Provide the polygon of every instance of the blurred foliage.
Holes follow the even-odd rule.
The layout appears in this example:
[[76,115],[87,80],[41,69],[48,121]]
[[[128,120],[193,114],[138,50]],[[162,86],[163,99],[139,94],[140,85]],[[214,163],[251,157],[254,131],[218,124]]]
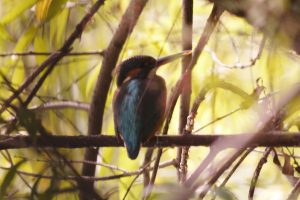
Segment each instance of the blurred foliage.
[[[53,52],[61,47],[91,6],[91,1],[31,0],[0,0],[0,54],[4,52]],[[261,56],[254,66],[242,69],[222,67],[215,63],[208,51],[203,51],[193,71],[192,80],[192,103],[205,84],[218,80],[224,80],[251,94],[256,87],[255,80],[261,76],[265,89],[261,97],[273,92],[283,90],[298,82],[300,76],[299,57],[290,50],[289,42],[272,43],[268,40]],[[16,169],[37,174],[57,176],[74,175],[64,163],[52,161],[59,159],[50,149],[46,152],[34,149],[1,151],[0,159],[1,167],[11,167],[10,158],[15,165],[9,169],[0,169],[1,197],[25,197],[46,199],[78,199],[76,190],[67,190],[66,188],[75,187],[77,182],[69,180],[58,181],[16,174]],[[158,1],[150,0],[142,13],[137,24],[122,51],[119,61],[131,56],[143,54],[158,57],[173,54],[181,51],[181,13],[181,1]],[[101,66],[102,56],[96,55],[66,56],[59,62],[38,92],[29,107],[49,102],[74,101],[90,103],[94,87]],[[235,65],[236,55],[233,48],[234,41],[241,64],[248,63],[256,56],[263,35],[256,30],[244,19],[225,12],[221,18],[222,23],[217,26],[206,47],[215,53],[222,63]],[[83,135],[87,133],[88,116],[86,112],[74,109],[53,110],[34,112],[21,111],[19,126],[10,134],[29,134],[35,137],[40,118],[44,127],[54,135]],[[107,0],[95,15],[84,31],[80,40],[74,42],[72,52],[102,51],[106,48],[116,29],[130,0]],[[47,56],[13,56],[0,57],[0,70],[10,82],[6,83],[0,76],[0,101],[7,99],[13,92]],[[209,91],[199,110],[195,126],[196,130],[217,118],[237,109],[244,100],[231,92],[220,89]],[[256,187],[256,195],[261,199],[284,199],[293,187],[288,182],[269,157],[267,163],[263,168]],[[248,156],[229,181],[217,199],[243,199],[247,196],[251,179],[261,154],[254,152]],[[244,133],[256,126],[259,121],[256,110],[248,109],[239,111],[201,130],[196,134],[235,134]],[[142,149],[137,159],[133,161],[129,159],[124,148],[100,148],[98,162],[119,166],[127,171],[138,170],[142,165],[146,149]],[[177,180],[176,169],[172,166],[158,170],[152,198],[170,199],[176,188],[175,184]],[[122,199],[134,176],[124,178],[98,182],[94,185],[100,193],[108,195],[110,199]],[[197,44],[213,5],[205,0],[195,0],[194,5],[193,44]],[[159,69],[158,74],[165,78],[169,94],[181,73],[180,61],[178,60]],[[113,93],[117,86],[113,82],[107,101],[102,134],[114,135],[112,105]],[[192,173],[209,152],[207,147],[191,147],[188,163],[188,171]],[[143,182],[141,175],[133,185],[126,199],[142,199]],[[84,149],[58,149],[68,160],[83,160]],[[10,112],[6,111],[0,117],[0,132],[4,135],[6,128],[2,125],[12,121],[17,113],[9,107]],[[178,130],[179,108],[177,104],[170,126],[169,135],[176,135]],[[122,172],[97,165],[96,176],[107,176],[119,174]],[[161,163],[175,158],[177,149],[171,147],[162,156]],[[34,83],[19,96],[24,101],[34,85]],[[83,164],[73,163],[74,168],[79,172]],[[281,37],[283,42],[289,39],[285,34],[280,34],[275,37]],[[225,151],[216,158],[221,159],[229,153]],[[17,99],[12,102],[15,107],[19,107],[20,103]],[[271,97],[276,103],[280,95],[276,94]],[[300,113],[296,112],[289,121],[298,117]],[[201,191],[197,191],[190,199],[196,198]],[[221,176],[220,181],[228,175],[227,171]],[[290,131],[297,131],[296,126],[291,126]],[[295,155],[300,154],[299,149],[294,148]],[[31,159],[48,160],[43,162]],[[206,198],[212,197],[209,192]],[[282,164],[285,159],[280,157]],[[49,153],[53,158],[49,158]]]

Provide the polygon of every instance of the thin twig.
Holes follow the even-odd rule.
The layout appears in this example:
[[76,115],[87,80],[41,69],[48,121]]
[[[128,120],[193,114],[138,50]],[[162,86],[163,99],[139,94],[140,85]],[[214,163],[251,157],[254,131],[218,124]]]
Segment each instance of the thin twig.
[[[103,163],[88,161],[80,161],[68,160],[68,162],[73,163],[86,163],[90,164],[103,166],[108,168],[117,170],[121,171],[125,173],[128,172],[124,169],[113,165],[110,165]],[[31,159],[24,157],[19,156],[15,156],[13,157],[20,158],[21,158],[27,161],[31,161],[44,162],[62,162],[62,160],[53,160],[37,159]]]
[[271,147],[267,147],[269,148],[266,148],[264,153],[259,162],[253,175],[250,186],[248,197],[249,200],[252,200],[254,195],[255,188],[258,178],[258,177],[263,166],[267,161],[267,157],[268,157],[273,148]]
[[[146,172],[147,168],[151,163],[152,162],[157,159],[155,158],[154,158],[151,160],[146,164],[144,166],[141,170],[138,171],[140,171],[131,183],[127,190],[125,195],[124,196],[123,200],[125,200],[125,199],[133,184],[140,175],[141,174]],[[160,163],[158,168],[163,168],[161,167],[169,166],[171,163],[174,167],[175,165],[175,160],[170,160],[172,161],[168,161],[161,164]],[[166,150],[165,149],[163,153],[166,152],[167,148]],[[153,171],[154,167],[148,169],[152,169]]]
[[[152,190],[156,177],[159,165],[159,164],[163,149],[161,148],[159,148],[157,152],[156,159],[154,165],[154,169],[147,188],[146,191],[144,198],[145,199],[151,194]],[[170,34],[172,31],[179,16],[181,9],[180,9],[177,14],[175,19],[168,33],[164,43],[159,54],[162,52],[164,46],[170,35]],[[167,120],[164,128],[167,126],[169,126],[169,122],[171,122]],[[167,135],[167,131],[164,130],[162,134],[163,135]],[[145,89],[144,93],[146,91]]]
[[[253,152],[264,153],[265,153],[265,151],[257,149],[254,149]],[[279,156],[284,156],[282,153],[278,152],[275,153]],[[292,157],[300,159],[300,156],[294,155]]]
[[237,49],[233,38],[231,34],[230,33],[230,32],[226,27],[224,23],[223,24],[222,20],[219,20],[221,25],[222,25],[225,30],[229,36],[231,41],[234,52],[236,56],[236,63],[239,63],[240,60],[239,55],[237,51]]
[[[273,149],[271,152],[271,154],[273,158],[273,162],[276,166],[281,173],[283,169],[283,167],[281,165],[280,160],[279,162],[278,156],[279,152],[278,154],[274,148]],[[296,177],[284,174],[284,175],[288,181],[291,185],[291,186],[295,186],[295,185],[297,182],[299,178],[296,178]],[[300,191],[300,190],[298,191],[299,193]],[[281,155],[283,156],[282,153]]]
[[[145,156],[143,166],[144,166],[149,162],[151,161],[152,153],[153,155],[154,148],[150,148],[152,147],[148,148],[145,154]],[[143,180],[144,186],[144,190],[146,190],[149,184],[150,180],[150,176],[149,172],[145,172],[144,174],[143,172]]]
[[[229,83],[222,81],[215,81],[217,82],[210,83],[204,86],[197,97],[192,106],[190,113],[188,117],[186,128],[185,135],[189,135],[194,128],[194,120],[197,114],[197,111],[200,105],[203,101],[204,100],[206,95],[211,89],[216,88],[222,88],[230,91],[240,96],[246,100],[246,102],[252,103],[255,100],[245,92],[239,88]],[[187,172],[187,161],[189,149],[189,147],[185,147],[184,149],[183,147],[180,165],[180,168],[183,178]],[[190,186],[203,171],[207,166],[210,163],[205,163],[204,167],[202,163],[189,179],[190,180],[186,183],[183,182],[185,181],[181,181],[185,186],[189,185],[190,188]],[[213,154],[215,156],[218,150],[214,149],[215,150],[211,150],[211,156],[210,154],[206,157],[210,156],[210,158]]]
[[213,184],[215,184],[215,183],[223,173],[224,171],[228,169],[237,158],[242,154],[243,150],[244,149],[239,149],[239,150],[235,152],[233,156],[224,163],[222,167],[218,170],[208,183],[206,184],[204,188],[201,192],[199,196],[199,199],[203,199],[206,194],[210,189]]
[[232,111],[221,117],[219,117],[209,123],[198,129],[193,132],[194,135],[195,133],[200,131],[201,130],[214,123],[227,117],[231,115],[240,110],[242,110],[242,108],[237,108],[239,109],[236,109]]
[[[235,154],[229,157],[228,161],[224,164],[222,168],[220,168],[218,172],[211,178],[210,183],[214,184],[225,170],[241,155],[243,151],[247,149],[247,146],[255,140],[261,135],[264,130],[276,130],[277,125],[275,124],[278,122],[283,119],[283,115],[285,108],[289,102],[296,98],[297,96],[300,92],[300,88],[299,86],[297,87],[292,89],[285,93],[285,98],[282,98],[276,105],[273,109],[273,113],[276,113],[274,118],[272,114],[272,116],[267,116],[263,118],[259,119],[261,120],[261,124],[258,128],[257,126],[258,131],[252,135],[249,135],[249,138],[246,138],[239,140],[239,146]],[[215,142],[214,145],[220,147],[221,146],[225,143],[230,143],[230,141],[222,140]],[[200,197],[203,198],[207,192],[206,187],[204,191],[204,192],[200,194]],[[193,177],[194,180],[197,177]],[[263,110],[266,111],[267,109]],[[211,185],[208,186],[211,187]]]
[[4,101],[4,105],[0,108],[0,114],[4,111],[7,106],[26,88],[31,84],[34,80],[47,66],[58,62],[62,57],[68,53],[69,53],[71,46],[76,39],[80,37],[87,23],[98,9],[100,8],[100,6],[104,4],[104,0],[99,0],[95,2],[95,3],[79,24],[76,27],[71,35],[61,48],[56,52],[51,54],[38,68],[33,71],[30,75],[12,95]]
[[297,199],[299,195],[300,184],[300,180],[299,178],[297,182],[289,194],[287,198],[287,200],[297,200]]
[[[175,107],[175,105],[179,96],[179,92],[181,91],[183,84],[185,81],[187,75],[189,75],[193,68],[196,64],[198,59],[201,54],[211,35],[220,17],[224,10],[214,5],[214,6],[208,19],[202,34],[198,42],[196,47],[193,52],[192,57],[192,58],[188,67],[181,77],[177,82],[173,89],[171,94],[169,98],[170,98],[170,102],[167,104],[169,105],[167,109],[167,118],[166,123],[164,128],[164,132],[168,132],[169,124],[171,120],[173,111]],[[182,155],[187,155],[188,153],[188,149],[187,148],[184,150],[182,150]],[[182,174],[187,172],[183,172],[183,170],[187,168],[185,168],[186,164],[184,166],[180,169]],[[183,159],[181,155],[181,162],[182,160],[184,164],[187,158],[187,156]]]
[[72,82],[69,86],[65,88],[60,90],[56,95],[57,96],[58,96],[63,93],[69,91],[73,85],[74,84],[78,82],[84,78],[95,69],[98,65],[98,63],[94,65],[94,66],[90,68],[78,77],[78,78],[73,81]]
[[[26,52],[8,52],[0,53],[0,57],[13,56],[28,56],[32,55],[39,56],[48,56],[52,54],[54,52],[39,52],[30,51]],[[94,55],[99,55],[103,56],[104,52],[105,51],[94,50],[96,51],[75,52],[70,52],[64,56],[77,56]]]
[[[140,174],[142,171],[143,173],[143,169],[139,169],[131,172],[124,172],[126,173],[110,176],[99,177],[89,176],[80,176],[82,177],[74,176],[59,176],[45,175],[41,175],[39,172],[38,174],[34,173],[30,173],[22,171],[16,171],[27,176],[38,177],[48,179],[67,180],[80,180],[85,179],[83,180],[92,182],[97,181],[101,181],[117,179],[130,176]],[[160,168],[168,167],[169,166],[174,165],[174,160],[171,160],[160,164],[159,167]],[[146,171],[148,172],[153,170],[153,167],[147,167],[144,171],[145,173]],[[2,167],[0,167],[0,169],[9,170],[10,170],[10,168]]]
[[218,154],[219,150],[215,148],[211,148],[209,153],[201,163],[198,167],[184,183],[183,186],[186,188],[190,188],[194,182],[195,182],[198,177],[207,167],[213,160],[216,156]]
[[137,179],[140,175],[142,173],[143,173],[146,168],[150,165],[151,161],[149,162],[143,167],[141,172],[138,174],[137,175],[133,180],[127,189],[127,190],[123,198],[123,200],[125,200],[125,199],[131,188],[133,184]]
[[261,56],[262,52],[264,48],[267,37],[265,33],[263,36],[263,38],[259,47],[259,50],[256,56],[248,63],[244,63],[244,64],[237,62],[233,65],[227,64],[222,63],[218,57],[217,58],[216,52],[213,51],[206,47],[205,50],[210,53],[212,58],[214,62],[216,62],[219,66],[229,68],[241,68],[241,69],[254,66],[257,60],[259,60]]
[[67,108],[80,109],[88,111],[90,107],[90,104],[81,102],[67,101],[63,101],[61,102],[54,102],[46,103],[38,106],[34,106],[27,108],[30,110],[40,110],[57,109],[65,109]]
[[[75,181],[77,181],[77,185],[80,190],[85,197],[90,199],[91,198],[99,200],[102,200],[102,198],[95,192],[93,188],[88,188],[86,184],[88,183],[77,171],[66,158],[62,155],[60,153],[56,148],[52,148],[52,150],[56,156],[63,160],[63,161],[70,170],[75,174],[78,179]],[[48,138],[49,134],[45,128],[41,125],[39,129],[39,131],[42,137],[46,140],[48,140]],[[51,160],[55,160],[52,157],[44,147],[43,150]],[[61,165],[58,165],[64,173],[66,173]]]
[[213,200],[217,197],[218,193],[218,191],[223,189],[225,186],[225,185],[231,177],[235,171],[240,165],[244,160],[252,151],[254,148],[253,146],[251,149],[250,147],[247,151],[240,159],[236,164],[231,170],[230,172],[219,187],[218,188],[214,195],[212,199]]
[[169,124],[171,120],[173,111],[174,109],[182,87],[183,82],[184,82],[186,77],[196,64],[198,59],[201,54],[211,35],[220,17],[224,10],[220,9],[215,4],[210,15],[208,19],[202,34],[199,40],[195,49],[193,50],[192,59],[187,69],[184,74],[182,74],[180,78],[177,82],[175,86],[174,86],[170,95],[169,98],[167,105],[166,114],[167,112],[167,118],[163,132],[167,132],[169,127]]
[[[21,106],[27,107],[34,97],[39,89],[41,87],[45,80],[49,75],[52,71],[55,66],[60,59],[66,55],[66,52],[65,52],[63,53],[62,53],[54,59],[46,71],[38,81],[26,99],[23,105]],[[68,51],[69,52],[71,49]]]
[[158,163],[160,159],[157,159],[161,157],[162,153],[162,148],[159,148],[157,154],[156,161],[155,159],[154,167],[150,181],[147,188],[146,192],[144,196],[144,200],[146,200],[147,197],[151,194],[155,180],[159,166],[159,162],[157,165],[157,161]]

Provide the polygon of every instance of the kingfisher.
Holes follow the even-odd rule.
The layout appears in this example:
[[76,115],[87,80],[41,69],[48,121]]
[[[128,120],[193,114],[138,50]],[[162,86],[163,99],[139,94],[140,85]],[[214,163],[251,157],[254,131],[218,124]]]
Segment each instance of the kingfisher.
[[120,63],[117,68],[117,76],[116,80],[117,84],[117,88],[114,94],[113,101],[114,123],[115,133],[118,138],[124,140],[124,146],[126,147],[129,158],[133,160],[137,158],[141,145],[155,135],[163,123],[166,106],[167,91],[165,81],[161,76],[156,75],[156,72],[159,67],[174,60],[184,56],[190,55],[193,51],[183,51],[183,52],[169,56],[167,56],[156,59],[150,56],[141,55],[128,58]]

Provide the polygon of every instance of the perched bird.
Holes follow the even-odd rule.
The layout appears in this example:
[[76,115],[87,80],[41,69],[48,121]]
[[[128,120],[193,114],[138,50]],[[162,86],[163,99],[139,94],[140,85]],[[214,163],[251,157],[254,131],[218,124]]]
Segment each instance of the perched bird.
[[115,133],[118,138],[123,140],[130,159],[134,159],[138,156],[141,145],[155,135],[162,124],[164,119],[164,114],[166,106],[166,100],[167,92],[164,79],[156,74],[158,67],[181,57],[191,54],[191,50],[173,55],[159,58],[157,60],[149,56],[135,56],[127,59],[120,63],[117,69],[117,88],[114,94],[113,102],[114,122]]

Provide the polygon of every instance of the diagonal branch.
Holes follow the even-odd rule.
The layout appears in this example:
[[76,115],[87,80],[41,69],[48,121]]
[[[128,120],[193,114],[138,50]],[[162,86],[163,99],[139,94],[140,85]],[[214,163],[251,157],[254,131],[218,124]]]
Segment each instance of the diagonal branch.
[[[89,112],[88,135],[96,135],[101,134],[102,124],[105,106],[108,93],[111,84],[112,78],[112,72],[115,67],[118,60],[119,55],[126,40],[130,35],[143,9],[147,2],[147,0],[132,0],[129,4],[123,16],[118,28],[112,38],[108,46],[105,51],[103,58],[102,66],[100,71],[94,91]],[[86,148],[84,155],[84,160],[95,161],[97,160],[98,149],[92,148]],[[83,164],[82,169],[82,176],[94,176],[95,172],[95,165]],[[93,183],[91,182],[87,187],[93,188]],[[81,194],[80,196],[81,200],[85,199]]]
[[[251,98],[252,97],[239,88],[231,84],[224,81],[218,81],[206,84],[200,92],[195,101],[191,109],[190,114],[188,117],[185,134],[183,135],[189,135],[194,128],[194,120],[197,114],[197,111],[200,105],[203,101],[204,100],[206,95],[211,89],[216,88],[223,88],[223,89],[231,91],[245,99],[246,101],[251,103],[255,100]],[[217,148],[213,148],[207,156],[207,157],[195,171],[192,177],[196,178],[197,177],[198,177],[214,158],[217,154],[219,151],[218,146]],[[185,147],[184,149],[183,147],[180,165],[180,169],[183,177],[185,177],[187,172],[187,161],[189,149],[189,147]],[[185,186],[189,185],[192,179],[190,179],[188,183],[184,183]],[[182,183],[186,181],[185,180],[183,181],[182,179]]]
[[236,68],[243,69],[245,68],[254,66],[257,60],[261,59],[260,58],[265,45],[267,37],[266,34],[264,34],[261,42],[259,48],[258,52],[256,56],[257,57],[252,58],[250,62],[246,63],[240,63],[237,58],[237,60],[235,64],[234,65],[226,64],[222,63],[218,57],[217,58],[216,52],[213,51],[207,48],[205,48],[205,51],[209,52],[211,54],[211,58],[212,58],[214,62],[216,62],[219,66],[229,68]]
[[[214,6],[210,15],[208,19],[205,27],[198,43],[196,47],[193,52],[192,59],[188,67],[181,77],[177,82],[172,91],[174,91],[170,94],[169,98],[169,102],[167,104],[168,106],[166,110],[167,112],[167,118],[164,127],[163,131],[163,135],[167,134],[175,105],[182,89],[183,84],[188,75],[196,64],[199,57],[201,53],[208,41],[220,17],[223,12],[223,10],[218,8],[217,6]],[[161,154],[162,149],[159,149],[157,156],[157,161],[155,162],[156,166],[159,162]],[[145,197],[149,194],[151,193],[151,188],[148,187],[147,193],[146,193]],[[152,180],[155,180],[155,173],[153,173],[152,178]]]
[[[89,176],[64,176],[57,176],[47,175],[43,175],[43,173],[31,173],[22,171],[18,171],[16,172],[27,176],[38,177],[46,179],[50,179],[67,180],[79,180],[83,179],[86,181],[91,181],[89,182],[98,181],[104,181],[108,180],[119,179],[125,177],[136,175],[146,172],[149,172],[153,170],[153,167],[148,167],[144,168],[141,168],[141,169],[129,172],[124,172],[123,174],[119,174],[110,176],[99,177]],[[164,168],[170,166],[175,165],[175,161],[174,160],[170,160],[159,164],[159,168]],[[8,170],[12,168],[1,167],[0,165],[0,169]]]
[[100,7],[100,6],[104,4],[104,0],[98,0],[94,4],[89,11],[81,21],[76,27],[69,38],[68,39],[64,44],[62,48],[61,48],[57,51],[51,54],[39,67],[32,73],[30,75],[12,95],[7,99],[4,102],[0,109],[0,114],[4,111],[7,106],[9,106],[12,101],[16,98],[17,98],[20,93],[31,84],[38,75],[49,65],[53,65],[54,68],[55,63],[56,63],[70,51],[72,45],[76,39],[80,37],[88,22],[94,14]]
[[267,157],[268,157],[273,148],[271,147],[269,147],[265,149],[265,151],[258,164],[253,175],[250,186],[248,197],[248,199],[253,199],[255,188],[258,178],[258,177],[260,174],[260,172],[263,166],[267,161]]
[[[255,129],[259,130],[257,131],[251,135],[251,133],[248,138],[246,137],[240,140],[236,151],[232,156],[231,154],[226,162],[213,177],[212,176],[211,182],[215,183],[224,171],[245,151],[250,144],[263,134],[264,130],[275,130],[271,127],[274,127],[274,117],[272,116],[264,116],[266,117],[259,119],[261,120],[261,124]],[[275,117],[277,116],[281,116],[282,113],[285,107],[300,94],[300,87],[298,86],[286,92],[282,99],[281,99],[273,109],[274,113],[276,113]],[[198,177],[200,175],[197,173],[195,173],[186,181],[185,186],[187,187],[191,187],[192,185]],[[231,141],[225,139],[225,140],[216,141],[213,145],[219,148],[224,144],[228,145]],[[211,184],[206,186],[211,187]],[[279,121],[281,120],[275,120],[275,122]]]
[[240,159],[231,170],[230,172],[219,187],[218,188],[213,197],[212,200],[215,200],[216,196],[217,198],[218,192],[218,191],[222,190],[225,186],[225,185],[228,181],[235,171],[240,165],[244,160],[252,151],[254,148],[253,146],[251,149],[250,147],[247,151]]

